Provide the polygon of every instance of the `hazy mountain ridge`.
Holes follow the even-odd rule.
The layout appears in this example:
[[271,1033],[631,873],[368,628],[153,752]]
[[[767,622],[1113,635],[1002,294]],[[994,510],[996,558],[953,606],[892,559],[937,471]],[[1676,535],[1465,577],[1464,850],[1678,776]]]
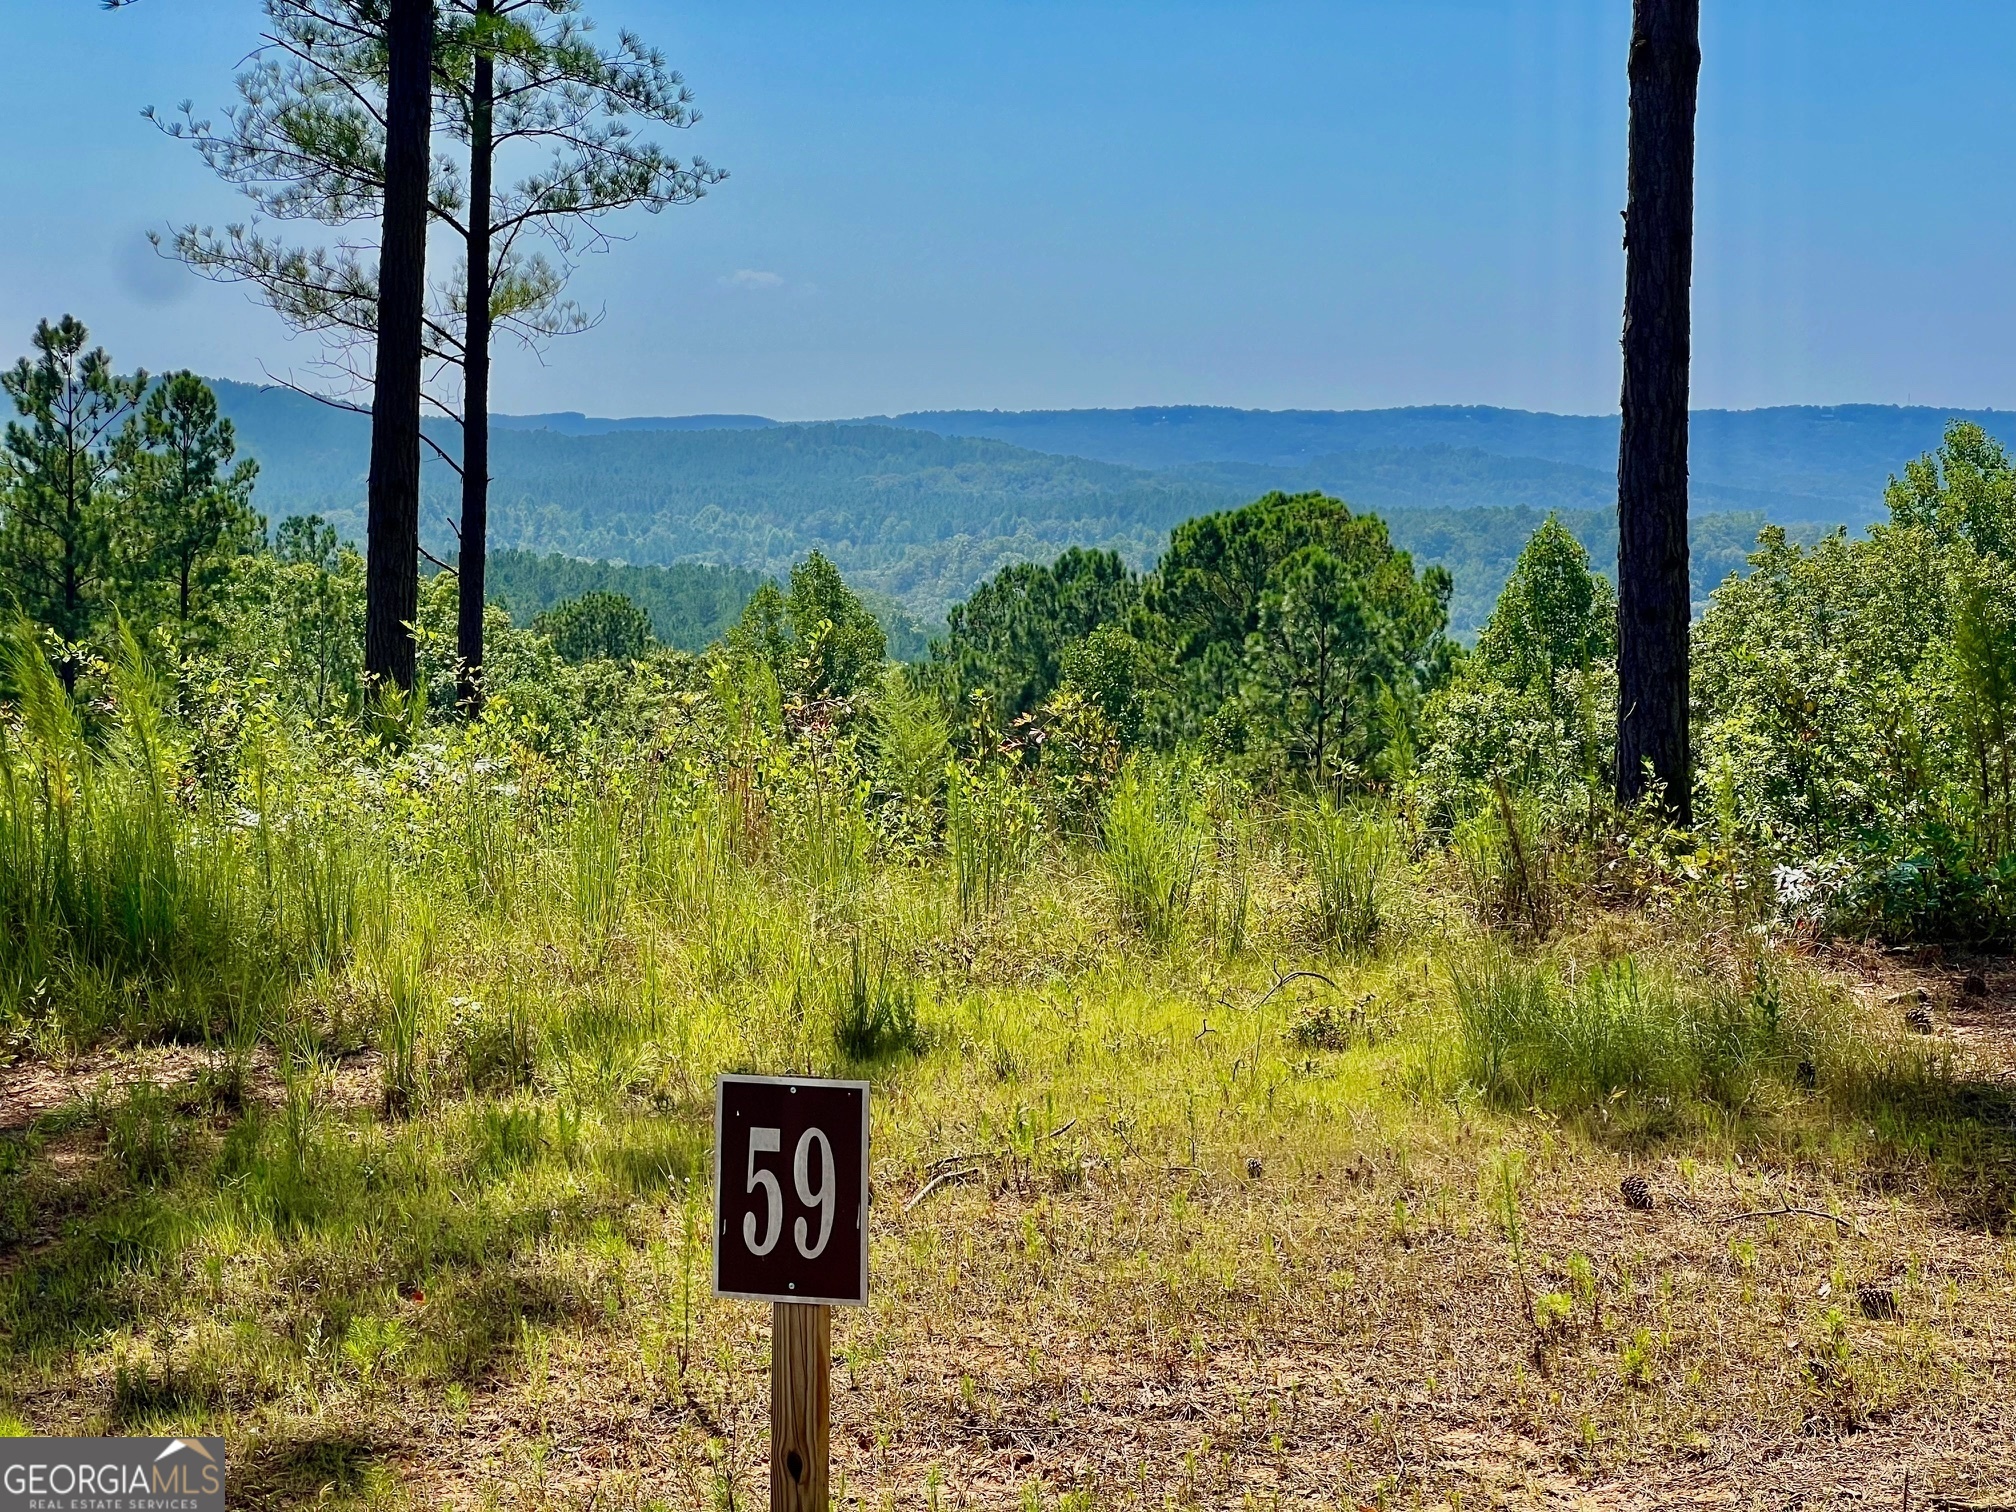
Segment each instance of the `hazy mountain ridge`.
[[[1533,508],[1541,511],[1614,509],[1615,473],[1544,459],[1493,454],[1476,448],[1432,445],[1412,448],[1370,448],[1330,453],[1293,468],[1234,462],[1191,463],[1171,470],[1171,476],[1212,481],[1242,492],[1319,490],[1344,498],[1361,508],[1386,513],[1420,509]],[[1696,483],[1693,490],[1694,513],[1759,512],[1772,516],[1786,497],[1758,490],[1728,488]]]
[[[493,436],[492,545],[649,565],[694,560],[776,574],[817,546],[864,587],[895,597],[928,624],[1000,566],[1082,545],[1109,546],[1144,568],[1181,518],[1242,503],[1270,489],[1320,489],[1387,517],[1400,544],[1457,573],[1455,624],[1473,629],[1488,608],[1526,530],[1557,509],[1605,567],[1614,556],[1614,417],[1558,416],[1472,407],[1350,412],[1178,409],[909,415],[883,420],[778,423],[752,416],[646,417],[617,421],[570,413],[497,417]],[[1945,410],[1853,406],[1696,415],[1697,595],[1737,563],[1763,520],[1857,523],[1880,515],[1883,480],[1939,441]],[[283,390],[220,382],[218,395],[262,469],[257,504],[271,518],[320,512],[353,539],[363,535],[369,419]],[[424,534],[431,551],[452,552],[459,491],[454,472],[430,455],[424,460]],[[1997,433],[2016,435],[2016,413],[1972,412]],[[437,422],[429,431],[452,455],[454,427]]]
[[[1564,464],[1614,479],[1619,424],[1617,416],[1569,416],[1477,406],[1440,406],[1358,411],[1262,411],[1179,406],[1127,410],[918,412],[890,417],[887,423],[951,434],[985,436],[1038,450],[1057,451],[1155,469],[1214,462],[1241,462],[1273,467],[1306,468],[1325,456],[1351,452],[1444,447]],[[2016,412],[1922,406],[1841,405],[1695,411],[1691,439],[1693,481],[1699,495],[1748,496],[1742,507],[1764,507],[1774,519],[1861,522],[1881,514],[1882,483],[1908,459],[1935,449],[1949,419],[1971,419],[2001,438],[2016,437]]]

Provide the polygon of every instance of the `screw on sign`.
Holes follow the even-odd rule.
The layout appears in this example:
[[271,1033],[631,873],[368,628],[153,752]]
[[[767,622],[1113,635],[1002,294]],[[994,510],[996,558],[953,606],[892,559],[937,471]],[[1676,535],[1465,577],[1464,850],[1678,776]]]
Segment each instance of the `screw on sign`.
[[868,1086],[866,1082],[722,1075],[717,1081],[714,1244],[716,1296],[773,1302],[771,1504],[772,1512],[827,1511],[831,1305],[864,1305],[867,1298]]

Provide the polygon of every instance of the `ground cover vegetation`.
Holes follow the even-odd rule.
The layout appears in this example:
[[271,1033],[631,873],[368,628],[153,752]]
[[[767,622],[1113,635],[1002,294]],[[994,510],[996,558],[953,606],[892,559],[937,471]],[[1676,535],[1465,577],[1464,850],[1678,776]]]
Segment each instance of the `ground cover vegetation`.
[[364,696],[361,559],[318,519],[260,529],[229,438],[185,383],[118,377],[82,334],[51,328],[20,370],[0,496],[11,608],[0,668],[0,1414],[16,1430],[223,1433],[245,1505],[751,1506],[763,1480],[767,1317],[708,1295],[711,1080],[719,1070],[849,1072],[875,1081],[871,1307],[835,1320],[835,1463],[850,1503],[911,1506],[1429,1505],[1740,1488],[1748,1495],[1952,1488],[2011,1472],[2012,976],[1986,951],[2008,944],[2016,466],[1973,427],[1903,470],[1881,527],[1804,546],[1765,531],[1752,573],[1717,588],[1696,630],[1696,826],[1614,805],[1615,600],[1560,523],[1534,530],[1472,651],[1447,634],[1448,575],[1417,567],[1380,520],[1320,494],[1275,494],[1179,523],[1151,572],[1099,550],[1008,568],[955,608],[930,660],[907,669],[833,561],[808,554],[698,652],[664,645],[635,601],[590,585],[521,626],[490,604],[481,712],[458,702],[456,577],[422,583],[414,692]]

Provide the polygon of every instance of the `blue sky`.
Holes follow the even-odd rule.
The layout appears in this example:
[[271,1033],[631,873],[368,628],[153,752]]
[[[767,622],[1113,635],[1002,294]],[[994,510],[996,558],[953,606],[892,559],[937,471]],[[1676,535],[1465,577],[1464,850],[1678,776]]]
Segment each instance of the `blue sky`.
[[[1120,3],[1116,0],[590,1],[605,30],[629,24],[663,47],[697,91],[705,121],[677,142],[731,170],[703,204],[625,222],[632,239],[582,268],[574,288],[606,321],[537,357],[504,351],[497,407],[620,414],[752,411],[793,419],[940,407],[1022,408],[1193,402],[1276,408],[1470,402],[1580,412],[1615,410],[1628,0],[1365,0]],[[1702,405],[1869,401],[2016,407],[2016,89],[2016,5],[1986,0],[1706,0],[1694,393]],[[153,259],[147,228],[240,217],[239,201],[138,117],[143,104],[222,106],[258,18],[249,0],[153,0],[110,14],[90,0],[0,0],[8,44],[0,54],[0,354],[21,350],[35,318],[68,310],[87,320],[120,361],[242,378],[305,368],[313,353],[247,298]]]

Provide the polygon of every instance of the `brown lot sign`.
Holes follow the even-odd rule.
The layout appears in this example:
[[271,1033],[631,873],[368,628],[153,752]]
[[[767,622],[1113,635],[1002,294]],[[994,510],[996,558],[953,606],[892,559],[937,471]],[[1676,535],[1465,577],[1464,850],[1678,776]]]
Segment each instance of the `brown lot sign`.
[[864,1305],[867,1299],[868,1082],[723,1075],[717,1081],[715,1180],[714,1289],[717,1296],[777,1302]]

